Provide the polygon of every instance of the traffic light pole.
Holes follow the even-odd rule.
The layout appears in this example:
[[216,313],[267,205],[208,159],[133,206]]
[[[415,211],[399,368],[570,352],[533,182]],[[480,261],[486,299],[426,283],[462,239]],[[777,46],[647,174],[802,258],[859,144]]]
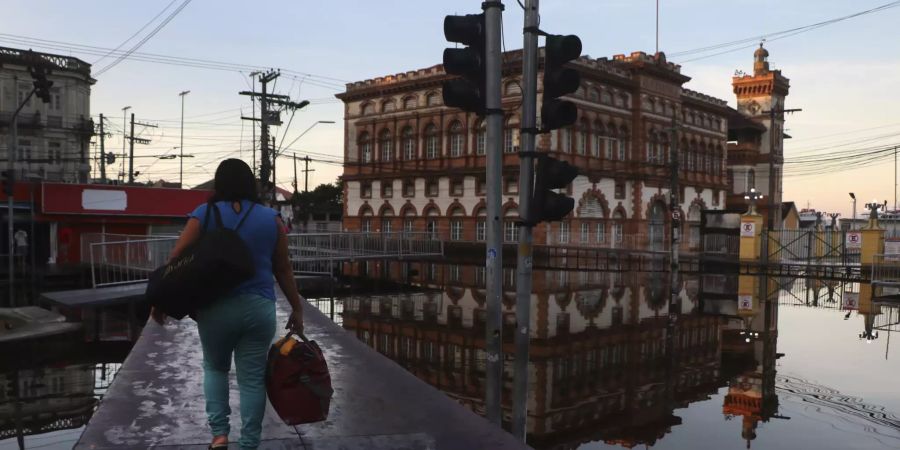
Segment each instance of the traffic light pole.
[[501,100],[502,57],[501,52],[501,18],[503,7],[502,0],[490,0],[483,3],[485,17],[486,79],[485,106],[486,124],[486,191],[487,216],[486,231],[486,278],[487,300],[486,335],[486,390],[485,394],[486,416],[488,420],[498,426],[502,425],[501,395],[503,378],[502,331],[502,318],[501,314],[503,229],[501,217],[501,187],[503,158],[502,147],[503,114]]
[[519,188],[519,216],[522,224],[519,233],[519,243],[517,256],[516,301],[516,319],[512,427],[513,436],[525,443],[527,431],[528,365],[529,359],[532,273],[533,226],[529,219],[533,191],[535,142],[537,129],[536,110],[538,51],[539,0],[525,0],[523,60],[523,88],[521,142]]

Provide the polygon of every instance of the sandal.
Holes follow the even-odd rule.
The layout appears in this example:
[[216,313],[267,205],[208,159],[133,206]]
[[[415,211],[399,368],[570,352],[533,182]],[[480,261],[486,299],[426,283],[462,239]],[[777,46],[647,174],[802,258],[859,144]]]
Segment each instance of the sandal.
[[227,443],[211,444],[208,447],[209,450],[220,449],[227,449],[229,444],[226,442]]

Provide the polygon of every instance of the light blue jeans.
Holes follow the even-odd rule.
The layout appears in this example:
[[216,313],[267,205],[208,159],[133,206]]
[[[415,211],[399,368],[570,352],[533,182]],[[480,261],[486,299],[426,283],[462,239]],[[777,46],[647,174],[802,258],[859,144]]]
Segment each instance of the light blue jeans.
[[230,431],[229,417],[230,413],[228,376],[233,354],[240,395],[240,410],[242,421],[241,434],[239,442],[241,449],[256,449],[260,442],[261,424],[266,406],[265,374],[268,350],[275,335],[275,302],[271,299],[252,294],[242,294],[221,299],[197,312],[196,317],[203,351],[204,387],[208,420],[213,436],[228,435]]

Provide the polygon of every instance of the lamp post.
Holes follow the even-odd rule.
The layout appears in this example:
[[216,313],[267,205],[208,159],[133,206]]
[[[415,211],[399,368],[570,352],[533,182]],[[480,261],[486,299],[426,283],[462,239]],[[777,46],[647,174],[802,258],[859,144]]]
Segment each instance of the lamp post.
[[[127,124],[127,111],[133,107],[129,106],[126,106],[122,108],[123,114],[123,141],[122,160],[124,164],[126,157],[126,144],[127,138],[126,134]],[[120,176],[124,178],[124,170],[120,171]]]
[[856,198],[854,193],[850,192],[849,194],[853,201],[853,205],[852,220],[850,229],[853,230],[856,224]]
[[178,95],[181,97],[181,118],[180,149],[179,176],[179,184],[180,188],[183,188],[183,148],[184,126],[184,100],[186,95],[190,93],[190,90],[180,92]]
[[282,147],[282,149],[289,148],[295,143],[304,135],[310,131],[313,128],[319,124],[333,124],[336,122],[329,120],[319,120],[310,126],[299,135],[285,147]]
[[756,190],[754,186],[749,192],[745,193],[744,198],[746,200],[749,202],[748,214],[756,214],[756,204],[758,200],[763,199],[764,195]]

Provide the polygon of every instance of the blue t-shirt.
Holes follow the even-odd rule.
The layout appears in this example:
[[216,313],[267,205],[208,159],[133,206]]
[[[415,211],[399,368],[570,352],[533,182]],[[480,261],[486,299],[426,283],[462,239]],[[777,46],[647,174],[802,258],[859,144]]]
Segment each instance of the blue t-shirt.
[[[278,213],[272,209],[257,203],[237,232],[248,246],[252,254],[256,273],[253,277],[235,288],[229,295],[248,294],[254,294],[275,300],[274,283],[272,261],[276,243],[278,238],[278,226],[276,220]],[[230,229],[234,229],[250,208],[252,202],[245,200],[241,202],[240,213],[235,213],[230,201],[221,201],[216,203],[221,214],[223,226]],[[203,229],[207,226],[205,219],[208,204],[203,203],[188,215],[199,220]],[[209,218],[210,225],[208,230],[213,230],[216,226],[214,211],[210,211]]]

